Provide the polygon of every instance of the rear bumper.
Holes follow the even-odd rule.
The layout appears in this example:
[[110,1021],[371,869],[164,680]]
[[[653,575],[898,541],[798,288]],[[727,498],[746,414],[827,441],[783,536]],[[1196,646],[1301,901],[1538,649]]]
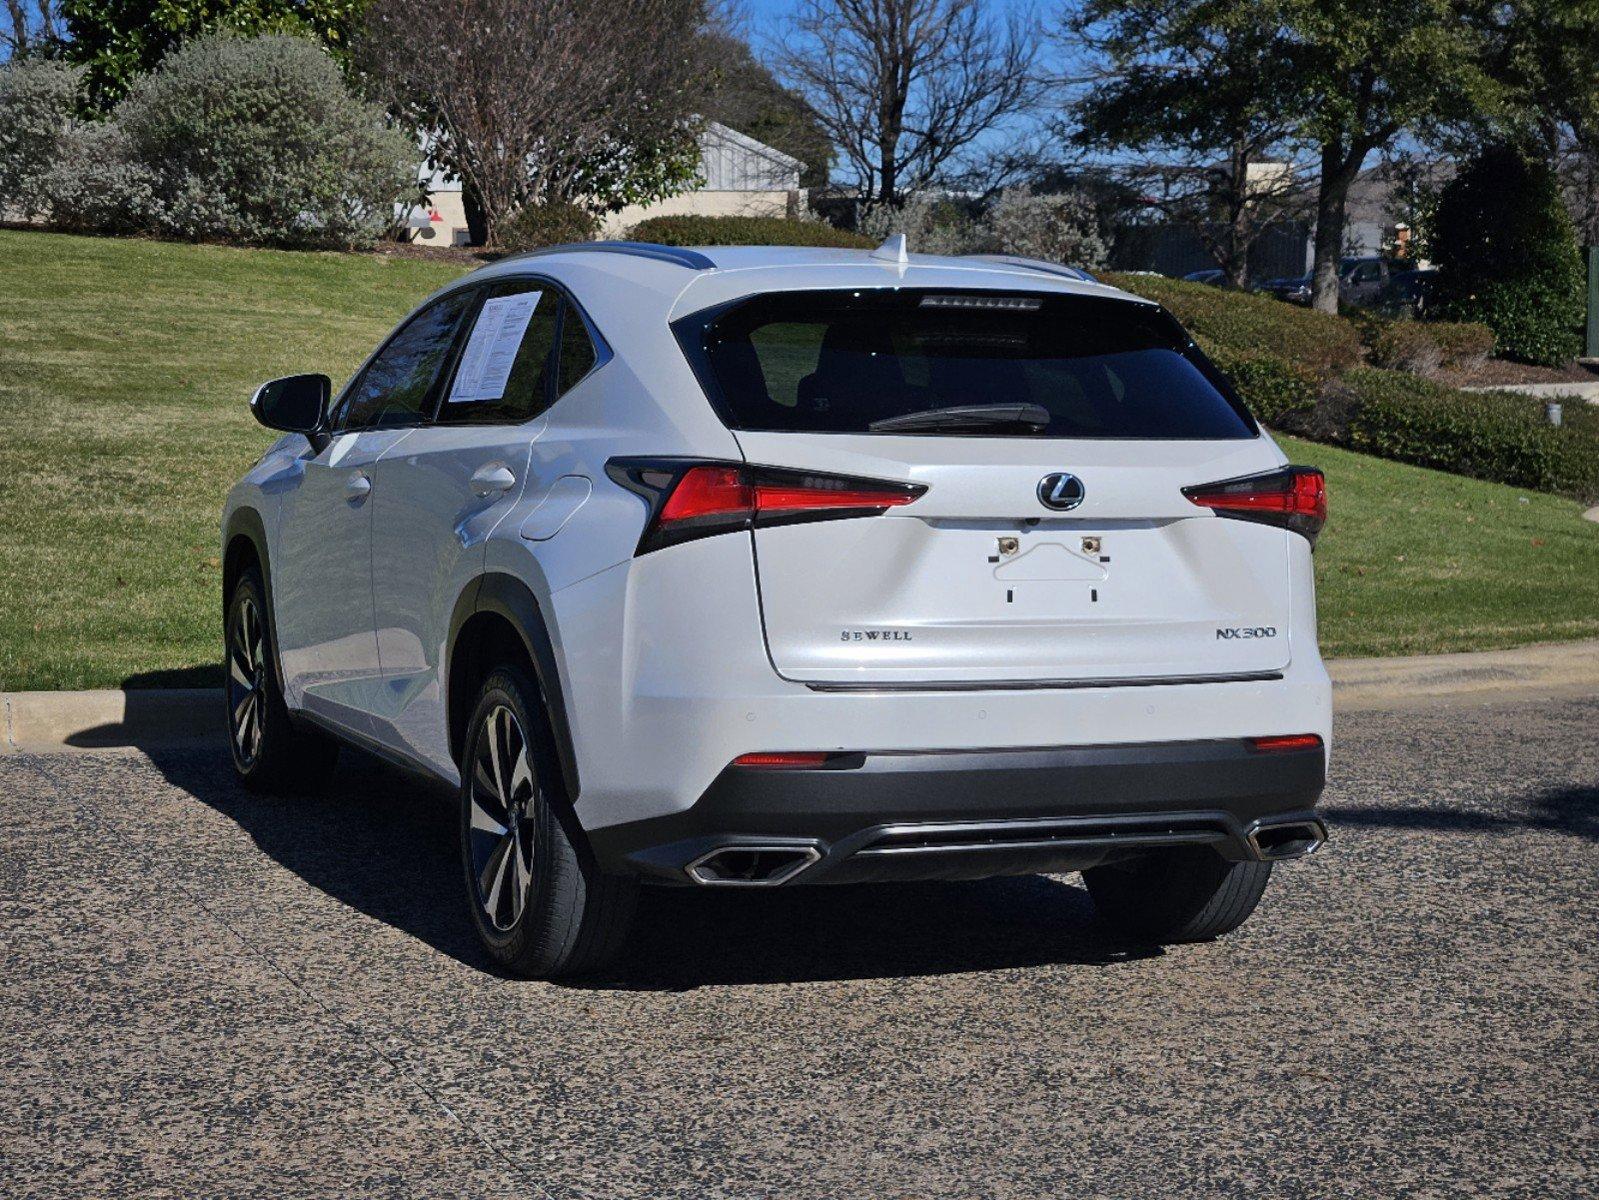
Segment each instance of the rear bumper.
[[845,754],[816,769],[726,768],[695,804],[681,811],[590,831],[591,843],[603,869],[669,882],[732,883],[715,869],[721,850],[771,851],[769,883],[852,882],[881,879],[976,878],[999,874],[1081,870],[1162,846],[1207,844],[1230,858],[1294,857],[1315,848],[1326,834],[1313,810],[1326,781],[1323,749],[1258,753],[1242,738],[1022,750]]

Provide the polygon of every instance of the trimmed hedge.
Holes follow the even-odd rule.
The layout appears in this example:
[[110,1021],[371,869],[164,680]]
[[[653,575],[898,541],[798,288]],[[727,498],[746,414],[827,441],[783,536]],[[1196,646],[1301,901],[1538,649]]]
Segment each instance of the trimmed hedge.
[[1317,380],[1327,380],[1360,363],[1364,354],[1358,334],[1351,322],[1261,295],[1250,294],[1156,276],[1109,274],[1101,277],[1105,282],[1164,305],[1208,350],[1212,346],[1242,358],[1267,355]]
[[578,205],[567,203],[525,206],[500,227],[498,237],[500,247],[508,251],[519,251],[595,240],[600,230],[600,222],[594,215]]
[[1292,426],[1297,430],[1304,419],[1316,410],[1320,389],[1318,382],[1302,369],[1274,355],[1256,352],[1239,353],[1214,343],[1202,336],[1196,336],[1196,342],[1217,368],[1227,375],[1251,411],[1261,423],[1271,427]]
[[838,229],[822,222],[759,217],[681,215],[649,218],[632,228],[629,235],[632,240],[672,246],[758,245],[763,246],[812,246],[850,248],[870,248],[875,244],[862,235]]
[[1494,333],[1485,325],[1474,322],[1442,322],[1396,321],[1375,326],[1370,340],[1371,358],[1374,365],[1426,376],[1446,367],[1471,368],[1482,364],[1493,351]]
[[1467,393],[1393,371],[1361,369],[1349,372],[1341,383],[1349,405],[1345,440],[1352,449],[1390,459],[1507,484],[1592,498],[1599,495],[1599,429],[1584,419],[1559,428],[1543,423],[1543,401],[1511,393]]

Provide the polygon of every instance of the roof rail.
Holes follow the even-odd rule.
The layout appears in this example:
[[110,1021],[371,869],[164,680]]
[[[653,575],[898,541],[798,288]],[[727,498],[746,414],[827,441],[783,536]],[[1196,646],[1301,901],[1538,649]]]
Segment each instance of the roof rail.
[[1068,278],[1083,282],[1095,283],[1099,282],[1093,275],[1079,268],[1023,257],[1010,255],[980,254],[963,256],[964,257],[1034,270],[1039,272]]
[[710,270],[715,268],[715,263],[705,255],[690,249],[643,242],[616,240],[596,241],[555,245],[508,255],[500,262],[558,254],[584,252],[606,252],[644,258],[682,266],[692,270]]

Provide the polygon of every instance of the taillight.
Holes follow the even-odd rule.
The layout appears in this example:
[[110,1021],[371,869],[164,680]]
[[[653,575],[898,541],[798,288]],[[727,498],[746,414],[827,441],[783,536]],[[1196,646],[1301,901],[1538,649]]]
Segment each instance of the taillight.
[[1194,504],[1214,510],[1218,515],[1279,526],[1301,534],[1314,543],[1327,518],[1327,504],[1325,480],[1322,472],[1311,467],[1289,466],[1267,473],[1184,488],[1182,493]]
[[1257,752],[1283,752],[1316,749],[1320,749],[1323,743],[1319,734],[1303,734],[1260,736],[1247,739],[1251,749]]
[[612,459],[606,469],[613,480],[643,497],[650,506],[650,517],[636,552],[641,554],[705,536],[763,526],[879,515],[891,508],[911,503],[926,491],[925,486],[738,464],[652,460]]

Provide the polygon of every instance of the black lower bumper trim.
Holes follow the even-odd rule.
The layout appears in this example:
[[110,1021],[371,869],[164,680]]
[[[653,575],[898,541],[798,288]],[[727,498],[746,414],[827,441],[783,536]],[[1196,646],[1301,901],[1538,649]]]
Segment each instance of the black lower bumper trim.
[[814,847],[820,859],[791,877],[795,883],[891,878],[968,878],[1039,871],[1074,871],[1162,846],[1209,845],[1232,858],[1250,856],[1249,829],[1262,819],[1309,818],[1324,786],[1325,760],[1321,749],[1263,753],[1239,739],[1016,750],[861,754],[824,769],[726,768],[695,805],[681,812],[591,831],[590,842],[603,869],[686,884],[686,866],[722,846]]

